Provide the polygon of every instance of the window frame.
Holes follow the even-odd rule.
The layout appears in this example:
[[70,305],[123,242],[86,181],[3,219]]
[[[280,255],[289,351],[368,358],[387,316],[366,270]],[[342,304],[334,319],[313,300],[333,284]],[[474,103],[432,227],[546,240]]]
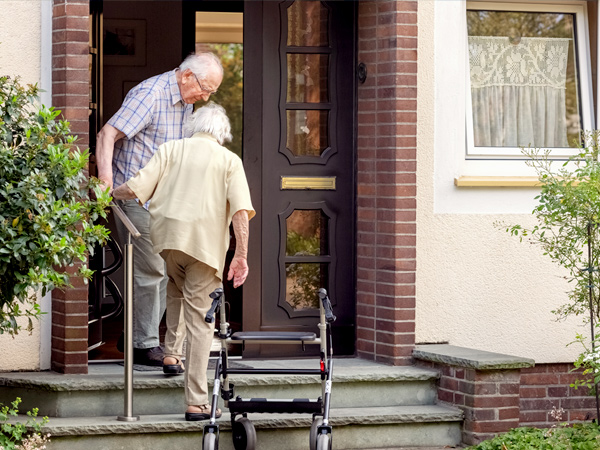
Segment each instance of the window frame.
[[[566,3],[562,2],[527,3],[519,2],[496,2],[471,0],[466,2],[465,17],[468,10],[476,10],[559,13],[573,14],[575,18],[575,46],[574,50],[575,62],[579,77],[578,84],[582,130],[591,130],[594,126],[593,96],[589,28],[589,23],[586,2],[582,1]],[[474,142],[473,117],[468,46],[468,32],[465,18],[465,46],[467,54],[466,61],[466,139],[465,160],[519,160],[526,159],[519,147],[475,147]],[[550,148],[550,157],[554,159],[565,159],[578,153],[578,148]]]

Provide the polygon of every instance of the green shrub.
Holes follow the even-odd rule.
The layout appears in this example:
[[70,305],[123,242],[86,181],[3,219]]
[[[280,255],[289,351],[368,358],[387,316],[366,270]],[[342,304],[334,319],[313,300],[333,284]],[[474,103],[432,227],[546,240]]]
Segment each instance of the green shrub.
[[549,150],[524,149],[523,154],[529,158],[527,164],[535,170],[541,183],[540,194],[535,197],[537,204],[532,212],[537,224],[529,230],[519,225],[506,226],[506,231],[539,246],[548,257],[564,270],[565,278],[569,284],[566,303],[552,312],[560,319],[572,316],[580,316],[583,322],[591,325],[591,336],[587,338],[578,333],[574,342],[582,344],[583,350],[575,362],[575,368],[583,370],[583,379],[570,386],[585,386],[593,390],[600,379],[600,349],[596,331],[600,320],[600,130],[582,132],[579,152],[564,162],[551,159]]
[[38,409],[36,408],[26,413],[28,418],[25,424],[9,420],[18,415],[18,406],[21,402],[21,399],[17,397],[15,401],[11,402],[10,406],[0,404],[0,450],[35,450],[45,448],[45,444],[49,439],[50,434],[44,435],[41,434],[41,426],[47,422],[48,418],[44,417],[41,423],[36,420]]
[[[105,210],[110,199],[108,194],[100,191],[98,180],[87,177],[88,151],[78,151],[74,144],[77,137],[71,135],[68,122],[58,119],[59,112],[53,108],[36,107],[38,88],[34,86],[22,87],[17,79],[1,75],[0,80],[0,334],[7,332],[15,335],[20,328],[16,318],[25,316],[29,319],[28,330],[32,328],[32,318],[40,315],[40,309],[36,302],[36,290],[41,290],[43,296],[49,288],[68,286],[69,282],[66,266],[85,260],[97,242],[104,242],[109,234],[105,227],[93,224],[100,217],[105,217]],[[84,264],[79,273],[88,278],[91,273]],[[93,189],[98,197],[91,200],[89,193]]]
[[516,428],[508,432],[469,448],[472,450],[596,450],[600,449],[600,429],[596,423],[583,423],[581,424],[576,424],[570,427],[564,426],[555,427],[548,429],[529,428],[529,427]]

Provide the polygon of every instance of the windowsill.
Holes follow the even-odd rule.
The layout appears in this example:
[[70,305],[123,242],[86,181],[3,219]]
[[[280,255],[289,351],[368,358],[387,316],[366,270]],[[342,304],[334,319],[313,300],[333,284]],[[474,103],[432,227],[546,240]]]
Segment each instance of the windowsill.
[[537,176],[459,176],[453,180],[456,187],[537,187],[542,185]]

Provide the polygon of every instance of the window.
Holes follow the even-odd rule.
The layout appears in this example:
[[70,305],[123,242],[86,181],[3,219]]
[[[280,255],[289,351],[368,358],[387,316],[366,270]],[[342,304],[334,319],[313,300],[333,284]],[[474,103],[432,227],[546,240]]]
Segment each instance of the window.
[[588,28],[585,2],[568,5],[509,3],[467,2],[468,65],[467,73],[470,87],[467,91],[467,159],[521,159],[521,147],[550,148],[553,157],[562,158],[576,153],[580,130],[593,128]]

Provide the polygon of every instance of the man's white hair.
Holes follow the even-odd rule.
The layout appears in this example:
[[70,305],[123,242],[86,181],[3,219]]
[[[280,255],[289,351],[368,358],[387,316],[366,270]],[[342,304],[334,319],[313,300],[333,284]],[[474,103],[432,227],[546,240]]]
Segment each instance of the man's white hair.
[[185,58],[183,62],[180,64],[179,68],[181,72],[185,71],[187,69],[191,70],[200,80],[206,80],[209,72],[215,69],[220,73],[221,77],[223,76],[224,72],[220,59],[214,54],[210,52],[202,52],[204,53],[191,54]]
[[210,134],[216,138],[220,145],[232,140],[231,127],[230,122],[223,107],[213,102],[209,102],[204,106],[195,111],[190,118],[184,125],[184,133],[189,136],[195,133],[201,132]]

